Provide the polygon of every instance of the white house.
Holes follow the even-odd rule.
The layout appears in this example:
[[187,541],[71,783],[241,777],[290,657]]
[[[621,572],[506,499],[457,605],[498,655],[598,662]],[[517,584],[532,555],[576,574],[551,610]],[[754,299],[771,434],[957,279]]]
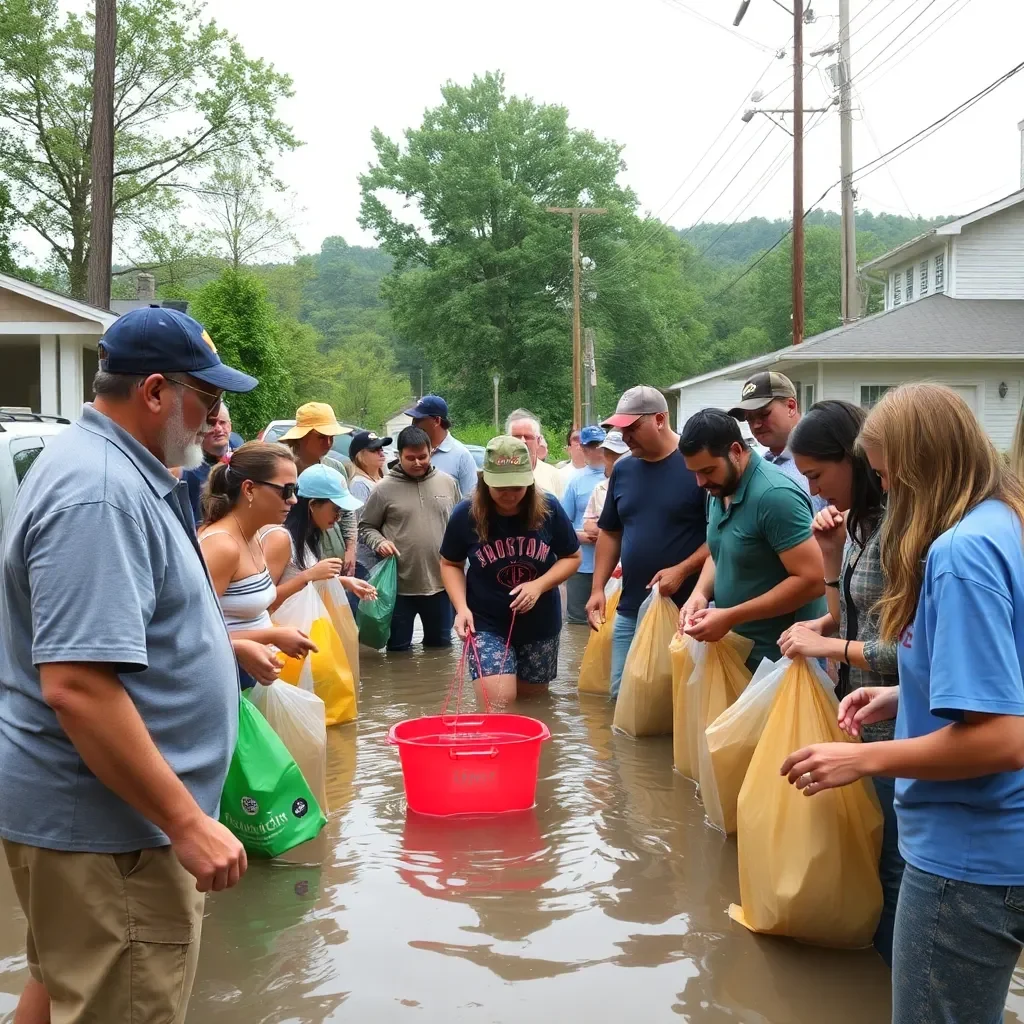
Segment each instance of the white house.
[[1009,448],[1024,392],[1024,189],[934,229],[864,265],[861,271],[885,284],[885,310],[805,340],[799,344],[680,382],[666,390],[677,394],[679,424],[703,407],[729,408],[738,401],[743,380],[758,370],[776,369],[790,377],[798,387],[802,409],[821,399],[843,399],[869,408],[891,387],[914,380],[932,380],[952,386],[967,400],[998,447]]

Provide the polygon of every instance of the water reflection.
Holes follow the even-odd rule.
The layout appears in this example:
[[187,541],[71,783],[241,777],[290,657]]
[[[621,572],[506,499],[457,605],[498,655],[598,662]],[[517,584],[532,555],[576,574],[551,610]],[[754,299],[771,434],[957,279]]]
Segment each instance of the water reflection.
[[[528,1022],[558,1019],[730,1022],[757,1024],[858,1024],[888,1020],[888,974],[873,952],[829,952],[752,934],[727,919],[727,906],[738,898],[735,842],[707,827],[692,784],[674,773],[668,739],[634,740],[611,733],[611,708],[602,698],[577,698],[573,682],[587,631],[570,628],[563,643],[559,681],[528,710],[549,725],[553,736],[542,752],[536,809],[526,814],[452,821],[417,817],[406,811],[397,752],[384,741],[392,723],[438,710],[455,665],[455,652],[438,651],[393,657],[363,651],[359,722],[330,730],[327,848],[322,866],[256,864],[238,889],[210,898],[190,1024],[318,1024],[325,1021]],[[9,1015],[24,977],[23,932],[6,872],[0,875],[0,1020]],[[1024,1007],[1024,976],[1017,977],[1006,1020],[1020,1022]]]

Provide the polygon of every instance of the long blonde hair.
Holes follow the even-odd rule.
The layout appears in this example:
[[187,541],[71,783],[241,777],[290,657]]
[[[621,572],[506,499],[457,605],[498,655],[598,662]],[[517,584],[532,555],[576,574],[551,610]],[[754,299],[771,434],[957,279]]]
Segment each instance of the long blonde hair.
[[1024,404],[1019,413],[1011,448],[1008,454],[1010,467],[1020,478],[1024,480]]
[[924,561],[931,544],[985,499],[995,498],[1007,504],[1024,524],[1024,487],[1015,473],[1009,470],[966,402],[950,388],[930,383],[907,384],[885,394],[867,418],[860,435],[860,446],[879,451],[887,470],[889,493],[881,540],[881,558],[886,590],[878,605],[882,639],[894,641],[914,618],[924,577]]

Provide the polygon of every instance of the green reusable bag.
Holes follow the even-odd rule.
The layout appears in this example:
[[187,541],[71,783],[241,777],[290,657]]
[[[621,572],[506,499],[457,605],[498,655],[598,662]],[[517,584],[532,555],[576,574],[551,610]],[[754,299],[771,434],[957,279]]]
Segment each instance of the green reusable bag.
[[372,601],[360,600],[356,616],[360,643],[371,648],[380,649],[386,646],[390,635],[392,617],[397,597],[397,561],[395,557],[388,557],[376,565],[370,572],[368,582],[377,589],[377,599]]
[[244,696],[239,703],[238,738],[221,797],[220,821],[241,841],[248,854],[257,857],[274,858],[317,836],[327,822],[323,812],[288,750],[258,709]]

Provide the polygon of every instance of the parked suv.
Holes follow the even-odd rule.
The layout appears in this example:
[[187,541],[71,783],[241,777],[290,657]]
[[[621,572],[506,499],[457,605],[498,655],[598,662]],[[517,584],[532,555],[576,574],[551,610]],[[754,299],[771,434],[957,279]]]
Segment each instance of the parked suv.
[[11,513],[18,488],[36,459],[48,442],[70,424],[70,420],[61,417],[38,414],[28,409],[9,407],[0,407],[0,535]]

